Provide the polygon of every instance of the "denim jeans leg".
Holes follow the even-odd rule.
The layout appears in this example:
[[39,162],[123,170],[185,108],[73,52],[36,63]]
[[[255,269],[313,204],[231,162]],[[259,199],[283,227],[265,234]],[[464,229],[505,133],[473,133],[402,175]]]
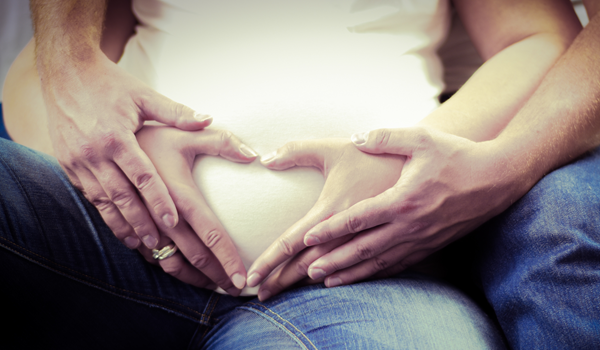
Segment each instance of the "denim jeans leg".
[[60,344],[62,348],[106,348],[115,343],[119,347],[129,343],[137,348],[145,344],[152,348],[187,346],[197,329],[209,325],[203,312],[211,293],[185,284],[164,273],[161,269],[146,262],[137,252],[127,249],[117,240],[96,211],[69,182],[56,160],[10,141],[0,139],[0,274],[3,317],[11,323],[11,331],[4,335],[0,343],[6,345],[7,339],[18,340],[23,348],[27,344],[43,344],[45,349]]
[[478,232],[481,255],[478,264],[484,290],[512,347],[516,349],[600,349],[600,149],[595,149],[578,160],[547,175],[532,190],[505,212],[484,225]]
[[473,302],[457,289],[436,279],[415,273],[403,273],[393,278],[365,282],[341,287],[327,288],[320,284],[287,291],[264,302],[255,299],[247,302],[225,315],[208,335],[205,349],[370,349],[505,349],[503,339],[491,320]]

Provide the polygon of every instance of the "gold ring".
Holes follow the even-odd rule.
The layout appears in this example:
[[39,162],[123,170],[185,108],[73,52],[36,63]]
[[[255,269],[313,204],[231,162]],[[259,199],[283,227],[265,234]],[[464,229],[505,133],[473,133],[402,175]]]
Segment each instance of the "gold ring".
[[176,245],[172,244],[166,246],[159,250],[160,249],[152,249],[152,255],[155,260],[162,260],[171,257],[178,249]]

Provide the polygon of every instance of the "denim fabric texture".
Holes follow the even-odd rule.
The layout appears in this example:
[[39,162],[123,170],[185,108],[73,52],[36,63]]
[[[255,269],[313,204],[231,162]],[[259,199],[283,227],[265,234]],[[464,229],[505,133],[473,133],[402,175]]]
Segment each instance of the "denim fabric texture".
[[493,308],[509,342],[514,349],[600,349],[600,148],[596,148],[574,162],[547,175],[527,194],[506,211],[479,229],[478,235],[480,256],[475,262],[487,298]]
[[135,251],[128,250],[114,237],[97,212],[70,183],[55,159],[6,140],[0,140],[0,276],[4,318],[13,321],[1,331],[3,348],[29,348],[92,349],[96,348],[189,349],[445,349],[488,349],[504,348],[502,337],[487,315],[459,290],[436,279],[413,273],[405,273],[394,278],[329,289],[320,284],[291,290],[261,303],[255,298],[236,298],[189,286],[166,274],[159,268],[148,263]]

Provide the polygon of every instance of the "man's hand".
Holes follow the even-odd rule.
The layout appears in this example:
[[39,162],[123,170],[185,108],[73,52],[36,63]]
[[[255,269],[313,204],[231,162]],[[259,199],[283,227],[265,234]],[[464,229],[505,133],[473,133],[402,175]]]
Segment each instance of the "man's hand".
[[[231,161],[247,163],[253,161],[257,156],[255,152],[230,133],[222,130],[205,130],[194,132],[186,132],[170,127],[146,126],[136,134],[140,145],[153,162],[166,185],[182,218],[176,227],[162,229],[162,233],[176,244],[183,256],[179,253],[159,262],[166,272],[185,282],[196,286],[209,288],[214,283],[236,297],[246,283],[246,271],[232,241],[222,225],[210,208],[194,182],[191,171],[195,157],[200,154],[220,156]],[[142,247],[140,250],[147,260],[153,262],[149,249]],[[163,240],[160,247],[168,244],[169,240]]]
[[[317,202],[305,216],[291,227],[258,258],[251,268],[248,282],[249,286],[255,286],[268,276],[259,291],[259,298],[263,300],[280,292],[300,280],[306,279],[308,274],[316,281],[323,276],[319,270],[307,270],[308,266],[315,260],[351,239],[352,235],[345,236],[322,245],[316,246],[305,250],[304,235],[311,228],[320,222],[360,201],[377,195],[394,185],[398,179],[404,162],[404,157],[389,155],[369,155],[359,151],[348,141],[341,139],[327,139],[290,142],[271,156],[263,157],[262,162],[268,169],[283,170],[296,166],[311,166],[320,169],[326,179],[325,185]],[[285,262],[276,272],[269,277],[269,273]]]
[[497,149],[493,141],[477,143],[432,129],[415,127],[403,129],[381,129],[367,133],[354,135],[352,140],[361,151],[373,154],[396,154],[408,157],[400,178],[394,186],[376,197],[364,200],[318,224],[308,231],[304,241],[307,246],[318,246],[343,237],[354,236],[352,240],[316,260],[310,265],[309,270],[320,271],[319,275],[326,275],[325,284],[329,287],[355,282],[377,274],[384,275],[395,274],[420,261],[432,253],[465,235],[492,217],[503,211],[515,200],[521,197],[533,184],[513,178],[510,161],[502,156],[502,150]]
[[210,124],[211,120],[159,94],[111,62],[100,49],[100,43],[106,0],[92,0],[84,2],[74,0],[52,1],[31,0],[31,7],[36,47],[36,63],[47,113],[49,132],[54,154],[71,180],[97,208],[110,228],[130,248],[137,248],[141,241],[149,248],[155,247],[159,238],[155,223],[164,229],[175,226],[178,221],[177,212],[166,188],[149,159],[138,146],[134,133],[141,128],[145,120],[154,120],[186,130],[198,130]]
[[154,120],[188,130],[198,130],[210,124],[211,118],[196,115],[192,110],[161,95],[121,69],[100,53],[92,64],[42,85],[48,113],[49,129],[55,155],[75,186],[81,190],[89,201],[95,205],[109,227],[130,248],[137,248],[141,241],[149,248],[155,248],[159,238],[156,223],[162,229],[173,228],[178,222],[176,209],[166,187],[147,156],[140,148],[135,138],[135,132],[140,129],[145,120]]

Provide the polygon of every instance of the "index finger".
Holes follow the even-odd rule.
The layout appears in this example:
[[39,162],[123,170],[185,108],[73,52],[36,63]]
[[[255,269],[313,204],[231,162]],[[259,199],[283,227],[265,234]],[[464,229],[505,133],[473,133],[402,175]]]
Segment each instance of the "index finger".
[[329,213],[324,209],[319,207],[319,202],[305,216],[289,228],[258,257],[249,269],[248,286],[253,287],[261,283],[280,264],[293,257],[307,247],[303,241],[304,234],[324,217]]
[[163,229],[175,227],[178,221],[178,217],[175,205],[166,186],[152,163],[146,154],[140,147],[133,133],[123,139],[121,145],[116,145],[113,154],[113,160],[119,167],[139,192],[144,199],[147,207],[138,208],[138,210],[149,211],[157,225],[162,226]]
[[379,195],[359,202],[351,207],[334,215],[330,218],[318,224],[308,231],[303,239],[306,246],[311,246],[324,243],[349,234],[354,234],[379,225],[392,221],[397,215],[402,213],[404,205],[395,204],[396,188],[392,187]]

